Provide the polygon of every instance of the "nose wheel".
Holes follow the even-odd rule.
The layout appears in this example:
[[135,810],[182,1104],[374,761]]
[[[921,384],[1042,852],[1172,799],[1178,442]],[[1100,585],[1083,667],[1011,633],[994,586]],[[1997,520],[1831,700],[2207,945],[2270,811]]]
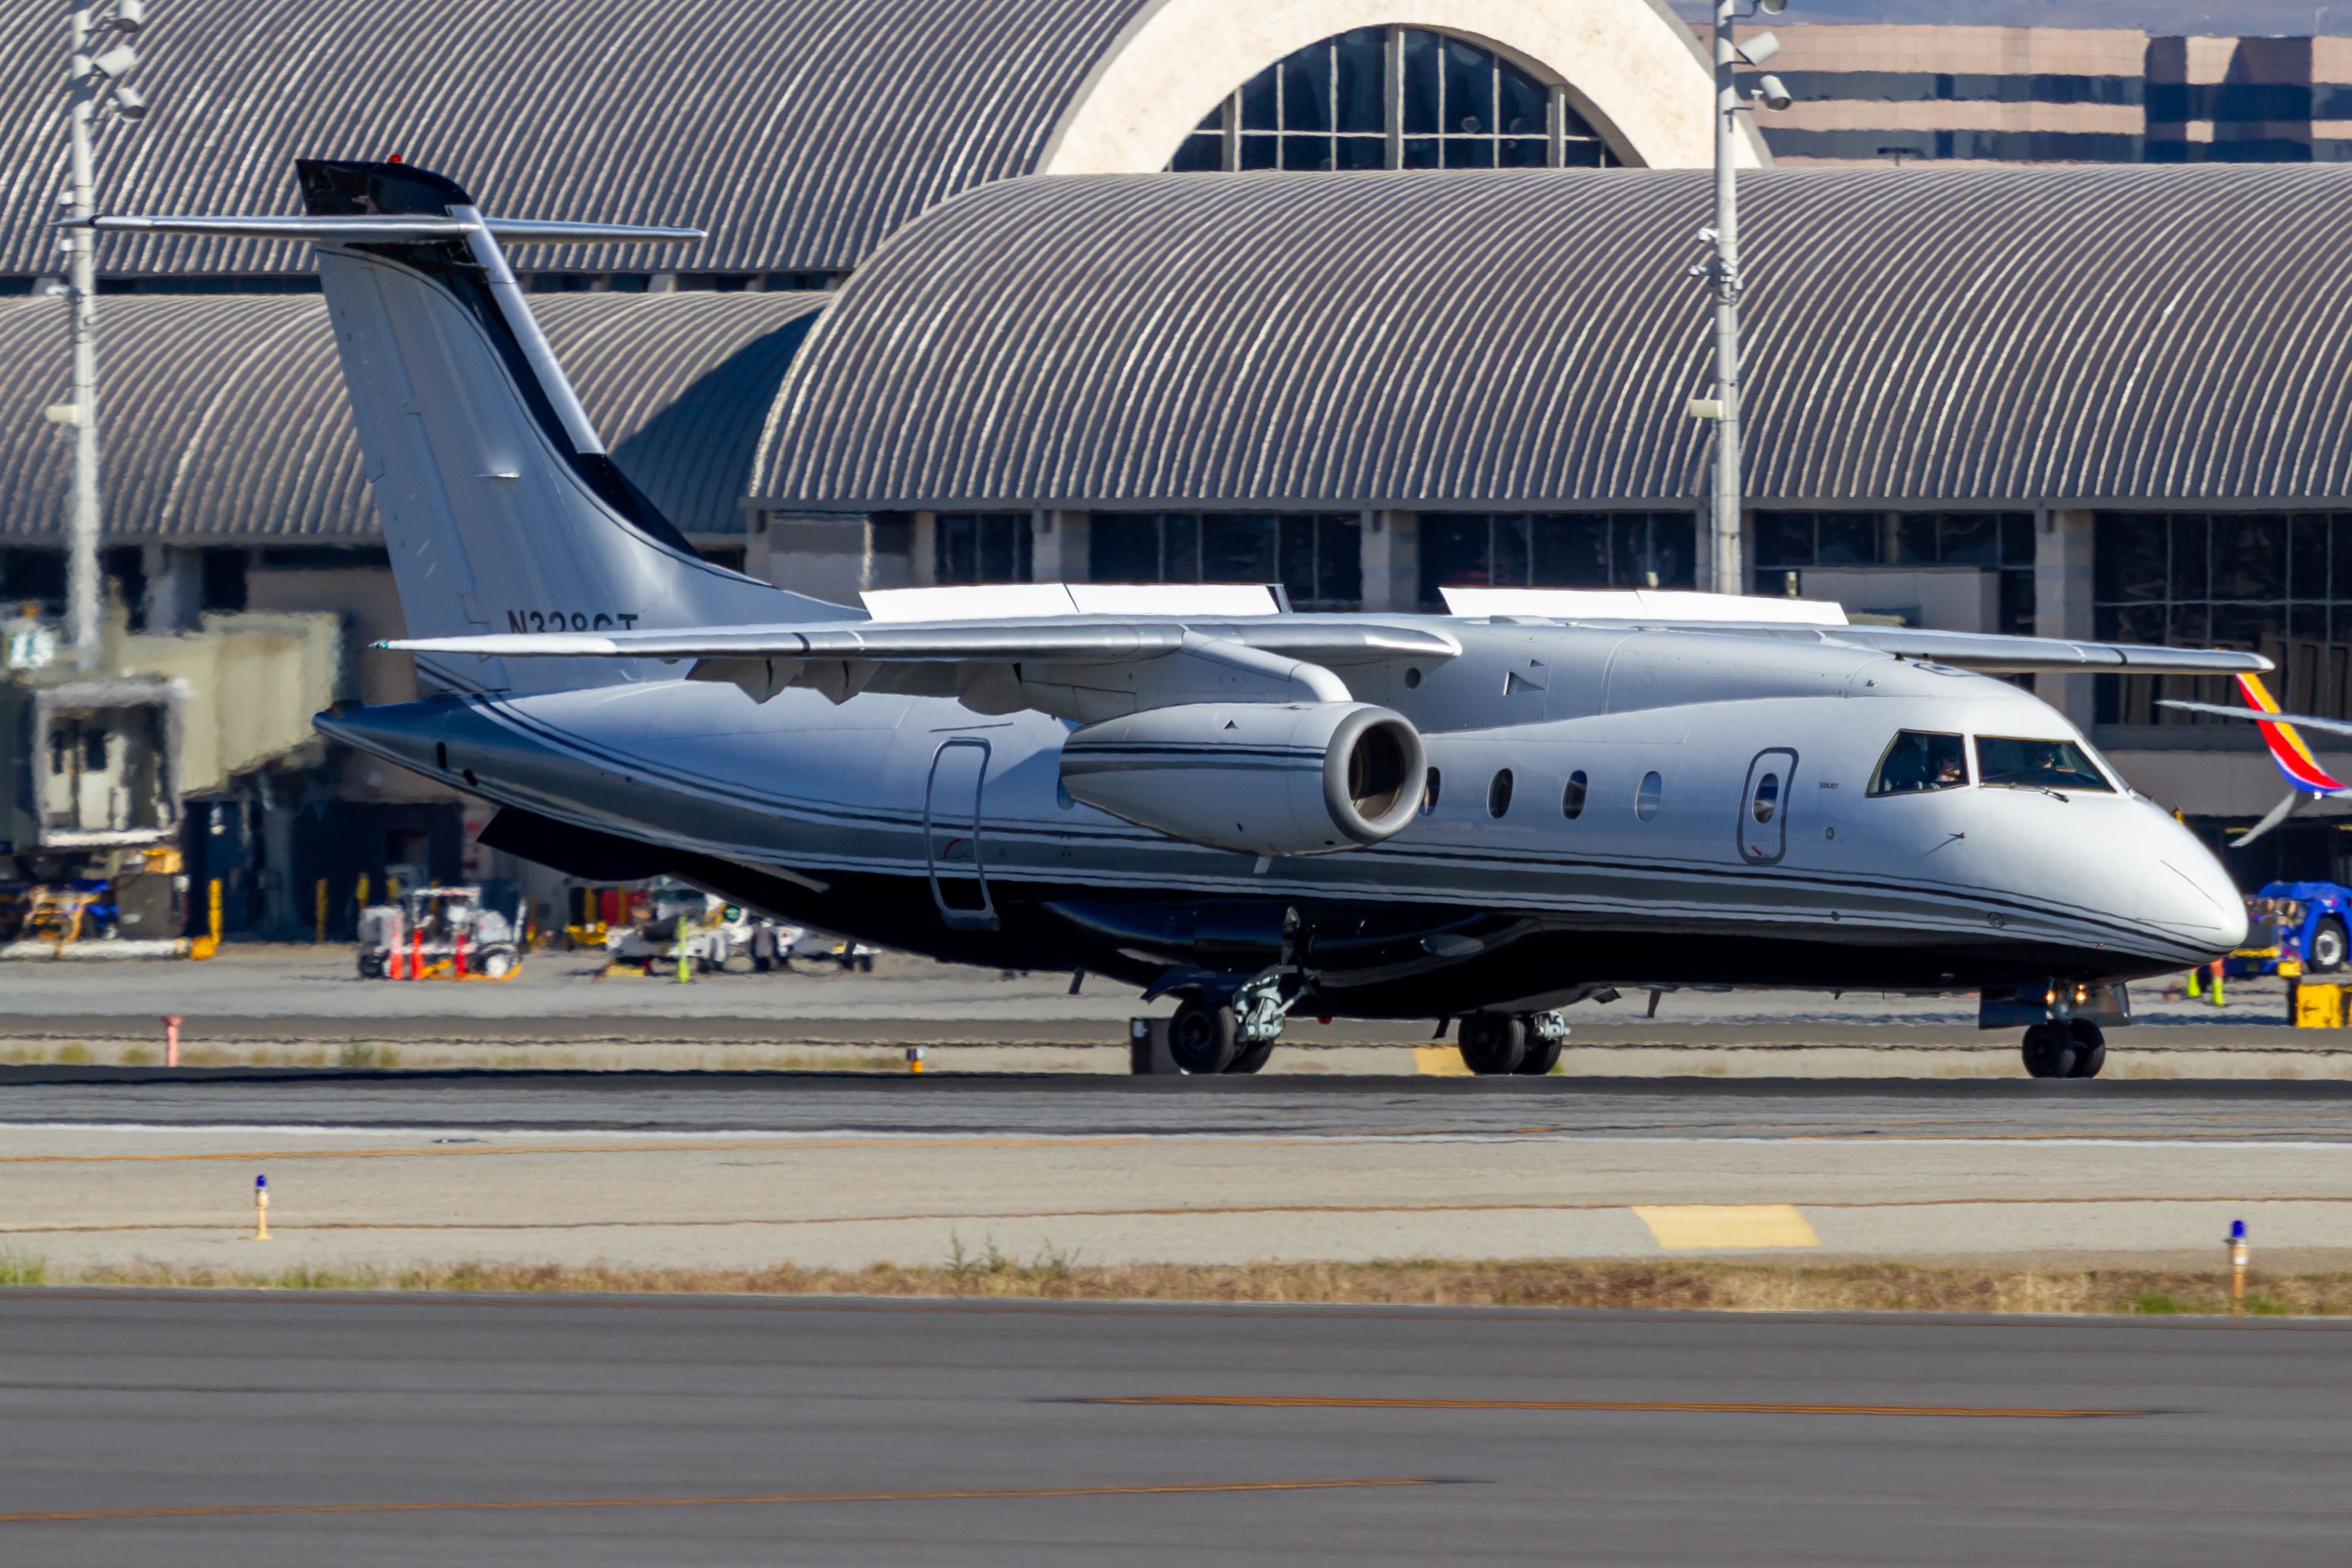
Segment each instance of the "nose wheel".
[[2045,1079],[2088,1079],[2097,1077],[2104,1066],[2105,1048],[2103,1032],[2095,1024],[2080,1018],[2038,1024],[2026,1029],[2022,1047],[2022,1062],[2031,1077]]

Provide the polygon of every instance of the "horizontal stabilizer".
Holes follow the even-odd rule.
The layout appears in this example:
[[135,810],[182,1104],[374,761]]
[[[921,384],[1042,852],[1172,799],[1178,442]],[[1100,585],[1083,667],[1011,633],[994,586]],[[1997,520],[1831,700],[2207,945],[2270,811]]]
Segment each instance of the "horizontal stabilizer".
[[2176,700],[2159,700],[2156,705],[2179,710],[2225,718],[2256,721],[2267,724],[2280,723],[2339,734],[2352,735],[2352,721],[2306,715],[2267,712],[2252,708]]
[[701,229],[494,217],[472,218],[430,214],[248,216],[97,216],[52,223],[51,227],[93,229],[100,232],[201,234],[263,240],[308,241],[331,244],[392,244],[461,238],[481,230],[508,244],[683,243],[705,237]]
[[[768,626],[717,626],[672,631],[500,634],[386,641],[376,646],[394,651],[497,658],[815,658],[885,662],[1020,661],[1108,662],[1160,658],[1186,647],[1188,625],[1173,620],[1121,620],[1096,617],[1020,621],[898,622],[866,621]],[[1236,644],[1263,652],[1325,663],[1360,662],[1392,658],[1449,658],[1461,652],[1454,640],[1431,629],[1279,616],[1257,622],[1194,626],[1191,640]]]

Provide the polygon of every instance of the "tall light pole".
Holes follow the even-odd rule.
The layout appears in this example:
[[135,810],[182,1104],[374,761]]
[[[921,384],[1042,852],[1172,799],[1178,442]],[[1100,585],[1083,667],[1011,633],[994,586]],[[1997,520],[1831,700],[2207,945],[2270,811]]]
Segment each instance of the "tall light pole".
[[[67,237],[73,363],[72,402],[46,410],[49,418],[74,429],[75,454],[68,523],[67,638],[72,661],[87,669],[99,653],[100,592],[98,551],[100,523],[99,483],[97,317],[93,230],[79,227]],[[136,51],[125,41],[100,47],[107,32],[132,33],[144,25],[143,0],[116,0],[111,16],[100,20],[89,0],[71,0],[68,81],[70,115],[70,185],[63,202],[73,219],[87,219],[95,212],[91,129],[99,109],[111,89],[112,108],[126,120],[136,121],[147,112],[143,98],[121,79],[139,63]]]
[[[1689,412],[1716,425],[1715,474],[1711,493],[1709,553],[1714,592],[1745,593],[1742,527],[1740,371],[1737,311],[1743,283],[1738,271],[1736,192],[1736,163],[1741,113],[1757,102],[1774,110],[1787,108],[1791,99],[1776,76],[1762,76],[1751,96],[1745,95],[1735,68],[1759,65],[1779,52],[1779,41],[1768,31],[1738,46],[1732,30],[1741,16],[1740,0],[1714,0],[1714,216],[1711,227],[1700,230],[1699,239],[1713,246],[1712,260],[1692,266],[1691,274],[1709,279],[1714,304],[1715,387],[1711,398],[1692,400]],[[1784,10],[1788,0],[1756,0],[1756,9],[1774,16]]]

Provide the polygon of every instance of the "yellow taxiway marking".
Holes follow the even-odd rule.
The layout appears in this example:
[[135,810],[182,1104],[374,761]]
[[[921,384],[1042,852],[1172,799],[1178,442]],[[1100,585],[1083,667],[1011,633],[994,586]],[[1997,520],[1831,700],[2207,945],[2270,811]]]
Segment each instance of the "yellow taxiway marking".
[[2144,1415],[2150,1412],[2127,1409],[1853,1405],[1783,1403],[1633,1401],[1561,1401],[1247,1395],[1158,1395],[1084,1398],[1079,1403],[1106,1405],[1431,1409],[1657,1413],[1717,1413],[1829,1415],[1889,1415],[1931,1417],[1987,1417],[2021,1419],[2079,1419]]
[[1090,1487],[936,1489],[917,1490],[582,1499],[196,1505],[0,1513],[0,1524],[211,1517],[459,1511],[549,1510],[1110,1497],[1413,1487],[1444,1484],[1431,1478],[1343,1478],[1194,1483],[1116,1485]]
[[1451,1045],[1429,1045],[1412,1047],[1417,1076],[1465,1077],[1474,1076],[1464,1063],[1458,1047]]
[[1644,1222],[1664,1249],[1768,1248],[1819,1247],[1819,1237],[1795,1205],[1780,1204],[1717,1205],[1634,1205],[1632,1212]]

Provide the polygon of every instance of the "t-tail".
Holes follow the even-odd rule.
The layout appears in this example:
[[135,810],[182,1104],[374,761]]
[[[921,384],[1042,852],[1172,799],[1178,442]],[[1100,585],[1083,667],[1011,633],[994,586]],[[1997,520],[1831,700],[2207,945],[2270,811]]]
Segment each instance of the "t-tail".
[[[520,632],[662,629],[860,617],[859,612],[782,591],[706,561],[613,462],[540,329],[498,243],[642,243],[698,239],[698,231],[485,217],[464,190],[446,177],[403,163],[320,160],[297,163],[305,216],[100,216],[84,222],[100,230],[184,232],[313,241],[353,414],[410,637]],[[512,661],[448,654],[418,661],[427,683],[463,691],[551,689],[633,679],[645,671],[632,663],[586,659]]]

